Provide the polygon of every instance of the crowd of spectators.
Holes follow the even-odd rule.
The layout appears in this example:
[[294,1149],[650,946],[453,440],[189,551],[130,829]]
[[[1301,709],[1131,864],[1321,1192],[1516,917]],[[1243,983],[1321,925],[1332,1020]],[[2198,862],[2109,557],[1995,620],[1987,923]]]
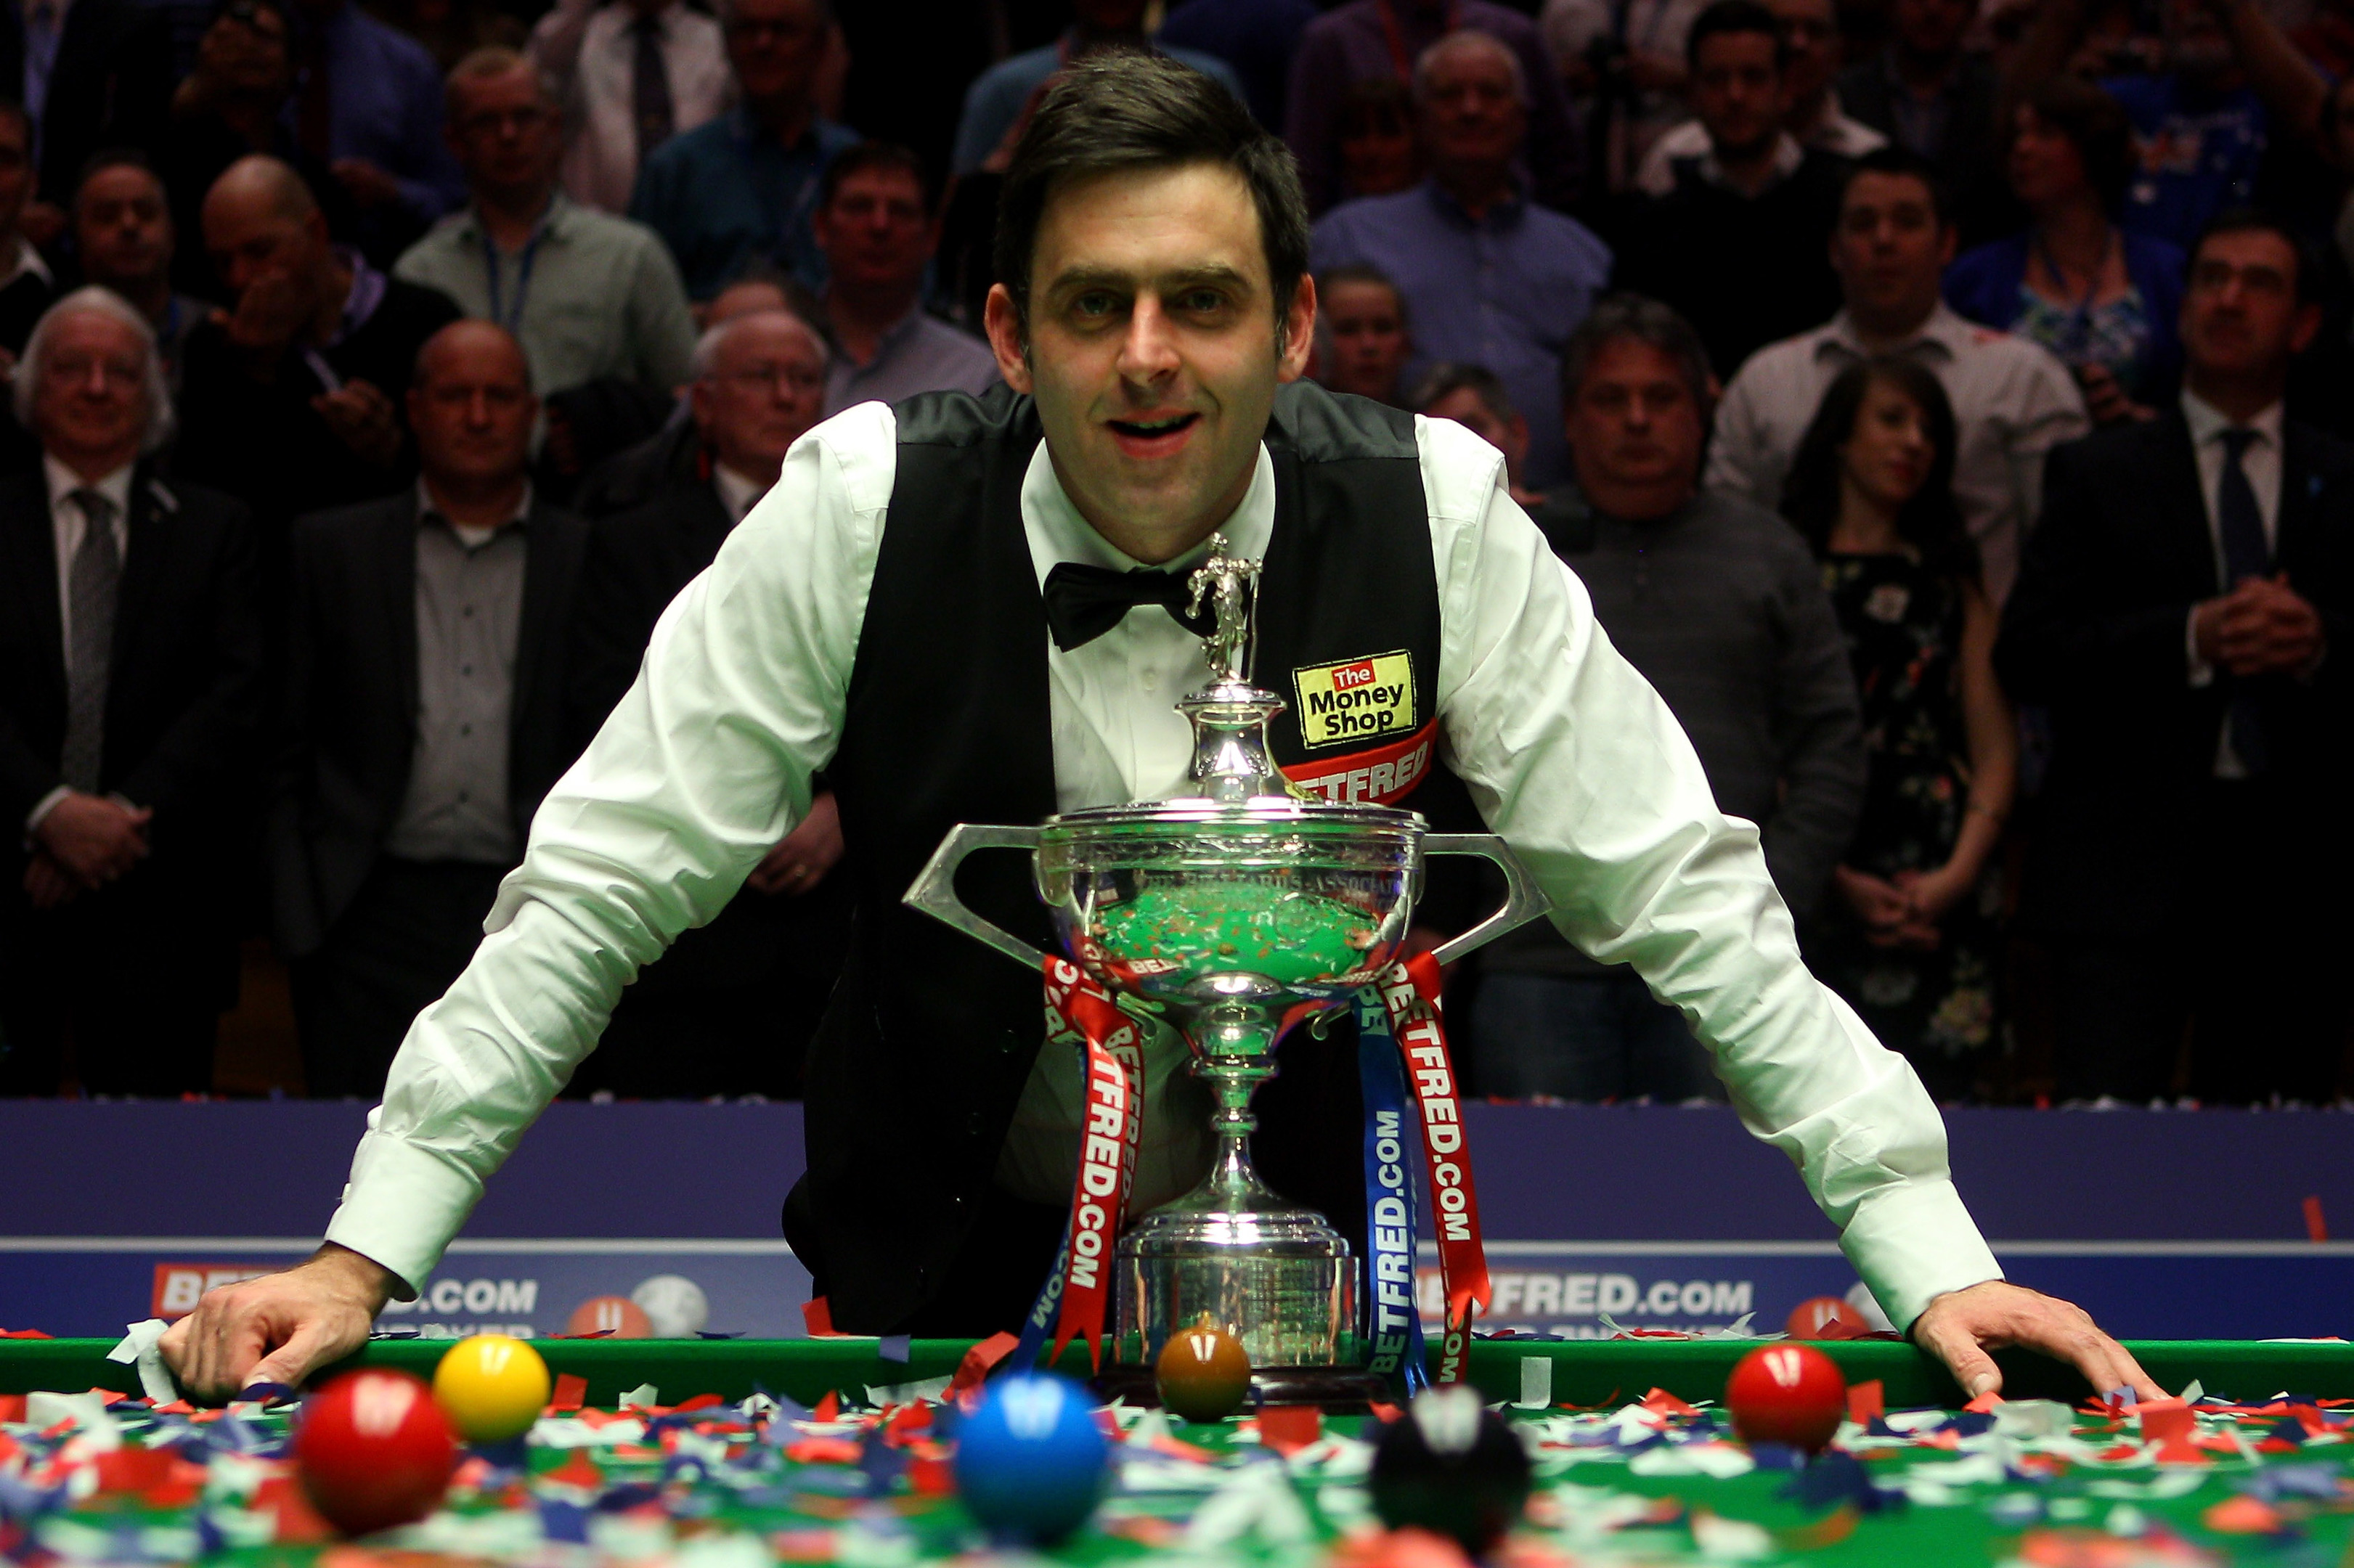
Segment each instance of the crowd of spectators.
[[[2354,729],[2342,649],[2354,563],[2354,0],[25,0],[0,23],[0,816],[16,823],[0,899],[0,1095],[210,1093],[222,1022],[282,976],[301,1093],[372,1097],[411,1017],[463,967],[545,795],[627,691],[667,601],[705,567],[812,424],[858,402],[1000,385],[980,323],[998,184],[1046,82],[1083,55],[1157,48],[1215,79],[1292,147],[1313,217],[1314,376],[1331,388],[1466,425],[1499,450],[1501,480],[1584,585],[1603,629],[1679,716],[1724,809],[1753,822],[1817,970],[1946,1099],[2336,1103],[2347,1090],[2348,1006],[2309,978],[2341,938],[2347,829],[2329,794]],[[573,1093],[789,1096],[845,936],[842,832],[823,788],[731,905],[634,984]],[[1505,1097],[1708,1098],[1723,1092],[1677,1013],[1539,925],[1492,948],[1453,982],[1471,1086]]]

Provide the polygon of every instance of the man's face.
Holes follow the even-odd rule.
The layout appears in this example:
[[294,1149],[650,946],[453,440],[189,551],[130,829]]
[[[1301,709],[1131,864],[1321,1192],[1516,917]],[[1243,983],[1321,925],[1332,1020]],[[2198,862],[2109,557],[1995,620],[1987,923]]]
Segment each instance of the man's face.
[[563,148],[558,113],[545,100],[531,67],[520,65],[502,75],[464,79],[453,85],[450,95],[448,141],[453,154],[476,189],[494,196],[524,196],[552,184]]
[[1766,0],[1780,27],[1784,53],[1783,87],[1787,99],[1792,103],[1808,103],[1826,90],[1842,63],[1840,35],[1832,0]]
[[1475,44],[1459,44],[1447,49],[1432,65],[1419,109],[1425,142],[1436,164],[1460,168],[1501,169],[1518,154],[1525,133],[1526,111],[1515,89],[1512,67],[1500,49]]
[[1273,290],[1256,209],[1243,179],[1219,164],[1200,164],[1089,177],[1054,190],[1047,200],[1034,247],[1026,353],[1002,286],[991,295],[989,327],[1002,373],[1016,391],[1034,393],[1056,474],[1081,513],[1100,526],[1109,518],[1133,533],[1194,539],[1223,520],[1247,487],[1278,382],[1297,378],[1304,366],[1315,313],[1312,281],[1302,280],[1280,345]]
[[1976,11],[1975,0],[1892,0],[1891,26],[1899,43],[1907,52],[1925,58],[1944,59],[1958,50]]
[[128,324],[94,311],[78,310],[51,323],[34,394],[34,426],[46,450],[64,461],[116,464],[135,456],[149,420],[145,350],[137,334]]
[[239,8],[224,12],[207,30],[199,44],[199,68],[206,77],[229,91],[244,97],[264,100],[282,95],[291,90],[292,71],[287,19],[280,10],[265,7]]
[[2260,229],[2213,234],[2200,245],[2190,269],[2179,323],[2188,362],[2194,375],[2214,377],[2260,378],[2285,374],[2290,358],[2310,342],[2318,325],[2318,307],[2298,303],[2296,285],[2298,259],[2295,249],[2281,237]]
[[1850,311],[1880,322],[1925,316],[1935,306],[1943,269],[1953,258],[1954,235],[1938,222],[1929,188],[1920,180],[1910,175],[1867,173],[1849,182],[1830,245],[1830,257]]
[[1714,34],[1703,38],[1697,52],[1690,93],[1691,104],[1720,157],[1755,156],[1772,143],[1779,132],[1786,106],[1783,79],[1776,64],[1776,39],[1758,31]]
[[75,242],[90,282],[125,289],[149,283],[167,271],[174,249],[174,235],[164,187],[152,172],[126,164],[101,169],[85,180],[75,200]]
[[308,218],[288,216],[264,193],[256,190],[216,191],[206,202],[201,213],[206,246],[222,281],[231,292],[240,296],[262,278],[281,278],[307,309],[312,303],[319,270],[328,249],[323,222],[314,215]]
[[1702,414],[1674,357],[1638,338],[1622,337],[1605,344],[1589,363],[1584,380],[1564,411],[1564,430],[1581,487],[1595,498],[1645,493],[1668,499],[1660,513],[1679,504],[1696,479],[1704,430]]
[[915,287],[932,253],[936,233],[926,214],[920,180],[906,170],[869,167],[843,178],[832,200],[818,211],[813,219],[814,237],[826,256],[832,278],[845,287],[881,291]]
[[727,52],[743,97],[755,101],[806,102],[825,48],[826,31],[813,0],[737,0],[726,27]]
[[1412,347],[1396,294],[1387,287],[1370,281],[1345,281],[1333,286],[1319,303],[1332,352],[1324,379],[1330,389],[1385,399],[1396,395],[1398,376]]
[[417,442],[419,465],[428,479],[447,483],[495,484],[522,475],[538,405],[532,394],[525,358],[511,338],[484,323],[466,323],[446,329],[429,344],[408,397],[408,418]]
[[718,347],[709,374],[693,387],[692,405],[697,426],[721,462],[749,478],[772,473],[794,441],[818,421],[825,397],[825,373],[820,351],[810,331],[786,313],[773,311],[740,318]]

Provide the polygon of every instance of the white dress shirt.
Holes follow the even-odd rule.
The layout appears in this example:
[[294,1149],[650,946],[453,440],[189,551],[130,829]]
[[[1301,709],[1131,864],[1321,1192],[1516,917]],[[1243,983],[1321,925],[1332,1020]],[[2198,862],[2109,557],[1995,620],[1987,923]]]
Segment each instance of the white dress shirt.
[[[809,807],[811,774],[832,759],[894,481],[896,426],[887,406],[866,403],[828,420],[794,445],[778,483],[660,619],[637,683],[539,811],[524,863],[504,883],[482,948],[459,981],[412,1026],[359,1148],[329,1239],[372,1257],[414,1288],[471,1213],[486,1178],[595,1044],[625,983],[684,928],[709,921]],[[1895,1321],[1907,1323],[1935,1294],[2000,1276],[1950,1181],[1942,1121],[1913,1071],[1806,970],[1751,824],[1718,813],[1696,755],[1663,703],[1606,641],[1583,588],[1507,493],[1500,456],[1459,425],[1416,419],[1442,620],[1436,696],[1444,747],[1488,821],[1511,841],[1553,898],[1559,929],[1598,959],[1631,962],[1707,1043],[1745,1125],[1790,1156],[1863,1277]],[[1047,646],[1058,804],[1066,808],[1182,793],[1189,733],[1170,702],[1203,679],[1198,644],[1155,606],[1134,609],[1112,634],[1067,654]],[[1041,578],[1058,557],[1126,565],[1076,515],[1042,454],[1024,482],[1023,520]],[[1237,548],[1259,548],[1273,508],[1266,460],[1229,527]],[[1024,1094],[1033,1115],[1056,1097]]]
[[[63,666],[70,673],[72,655],[72,612],[70,580],[73,561],[85,537],[87,524],[81,506],[69,498],[76,490],[92,488],[113,504],[111,526],[115,540],[119,572],[127,563],[129,532],[128,516],[133,465],[125,464],[90,484],[57,460],[45,454],[43,461],[56,555]],[[71,791],[58,785],[37,800],[24,821],[24,832],[29,839],[57,803]]]
[[[1891,351],[1916,360],[1936,375],[1953,406],[1958,431],[1953,489],[1980,553],[1985,588],[1999,607],[2016,577],[2022,538],[2039,515],[2043,462],[2052,447],[2087,433],[2091,426],[2076,379],[2053,355],[2022,338],[1970,323],[1940,302],[1914,334]],[[1829,384],[1866,353],[1844,309],[1823,327],[1770,344],[1753,355],[1733,377],[1717,409],[1704,482],[1707,487],[1777,511],[1790,464]]]
[[[561,0],[535,27],[526,50],[536,66],[553,80],[566,113],[565,150],[558,175],[571,199],[608,213],[626,216],[638,170],[637,126],[634,110],[635,10],[618,0]],[[708,16],[674,0],[657,13],[661,48],[673,105],[673,136],[694,129],[725,111],[734,102],[735,88],[720,25]]]
[[[2222,543],[2220,515],[2220,487],[2228,452],[2223,435],[2235,427],[2253,431],[2242,457],[2242,469],[2253,489],[2268,549],[2277,553],[2278,518],[2283,472],[2284,404],[2277,401],[2240,426],[2187,388],[2180,395],[2180,408],[2189,425],[2220,592],[2228,593],[2232,587]],[[2197,605],[2186,620],[2189,683],[2201,689],[2212,683],[2216,669],[2199,655],[2196,629]],[[2219,742],[2215,776],[2227,779],[2244,779],[2248,773],[2231,745],[2230,726],[2225,724]]]
[[[1707,130],[1696,118],[1675,125],[1651,145],[1636,175],[1635,186],[1648,196],[1663,196],[1673,191],[1678,162],[1702,158],[1704,176],[1720,182]],[[1886,136],[1845,115],[1835,93],[1830,93],[1821,116],[1802,138],[1784,138],[1794,154],[1801,144],[1842,158],[1854,160],[1888,144]],[[1797,165],[1797,157],[1789,156],[1787,168],[1781,166],[1783,152],[1777,145],[1777,178],[1785,178]]]

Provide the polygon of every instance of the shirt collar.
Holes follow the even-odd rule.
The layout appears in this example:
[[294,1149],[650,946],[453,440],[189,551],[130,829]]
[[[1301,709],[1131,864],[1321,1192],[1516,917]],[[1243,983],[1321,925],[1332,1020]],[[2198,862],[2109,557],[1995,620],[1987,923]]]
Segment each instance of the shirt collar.
[[[1034,450],[1022,486],[1022,509],[1026,519],[1034,520],[1048,550],[1044,556],[1033,558],[1042,592],[1046,577],[1055,565],[1069,561],[1124,571],[1146,566],[1109,544],[1079,513],[1062,488],[1045,443],[1042,440]],[[1222,527],[1230,555],[1244,558],[1263,558],[1271,536],[1276,498],[1271,459],[1262,441],[1249,488]],[[1161,565],[1163,569],[1182,573],[1199,564],[1210,552],[1206,540],[1179,558]]]
[[43,467],[52,509],[61,504],[71,493],[84,488],[94,489],[114,504],[117,519],[127,519],[131,488],[136,462],[126,463],[109,472],[93,484],[89,483],[56,459],[44,453]]
[[740,521],[766,493],[769,486],[740,474],[722,463],[714,462],[713,477],[719,498],[732,523]]
[[29,241],[19,236],[15,240],[15,256],[0,278],[0,287],[15,281],[17,278],[29,273],[40,280],[43,283],[54,286],[54,278],[50,268],[37,248]]
[[[1794,137],[1785,131],[1777,133],[1773,154],[1772,177],[1760,191],[1769,190],[1787,180],[1797,170],[1804,159],[1804,150]],[[1697,170],[1701,176],[1712,185],[1731,188],[1730,182],[1726,179],[1712,142],[1708,151],[1698,160]]]
[[534,502],[534,490],[527,478],[515,508],[501,528],[488,531],[474,527],[461,527],[451,522],[434,498],[428,482],[421,474],[417,482],[416,495],[419,523],[435,522],[449,529],[470,551],[478,548],[508,526],[527,526]]
[[1432,204],[1450,221],[1472,228],[1502,228],[1516,224],[1524,213],[1526,202],[1515,178],[1511,194],[1490,206],[1481,217],[1474,219],[1461,204],[1434,178],[1425,181],[1425,188]]
[[[1885,352],[1906,355],[1921,347],[1931,347],[1949,359],[1957,356],[1972,339],[1978,330],[1940,301],[1918,329]],[[1835,351],[1852,356],[1862,356],[1867,353],[1856,332],[1850,313],[1844,307],[1817,334],[1816,353],[1819,357]]]
[[[562,228],[567,221],[571,205],[562,190],[557,188],[551,192],[549,202],[533,230],[531,243],[544,237],[562,238]],[[464,234],[467,238],[479,240],[488,235],[478,203],[470,201],[463,209]]]
[[382,302],[389,288],[387,276],[371,266],[355,248],[336,246],[334,252],[352,271],[352,283],[345,302],[336,332],[324,346],[334,348],[364,326]]
[[2189,425],[2194,449],[2220,440],[2226,430],[2236,427],[2255,431],[2258,444],[2279,450],[2283,440],[2284,403],[2278,399],[2246,421],[2235,421],[2186,387],[2180,394],[2180,408]]
[[801,137],[790,144],[782,143],[753,114],[748,104],[739,101],[728,113],[728,122],[733,136],[739,145],[748,145],[758,141],[766,141],[779,145],[789,154],[807,150],[817,151],[821,146],[821,132],[825,123],[822,116],[812,111]]

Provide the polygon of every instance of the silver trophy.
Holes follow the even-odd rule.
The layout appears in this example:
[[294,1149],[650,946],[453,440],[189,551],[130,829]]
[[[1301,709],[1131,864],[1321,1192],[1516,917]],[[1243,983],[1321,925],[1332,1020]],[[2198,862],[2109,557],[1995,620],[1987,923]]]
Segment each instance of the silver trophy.
[[1513,853],[1494,834],[1432,834],[1414,811],[1300,798],[1269,757],[1265,727],[1285,704],[1249,683],[1258,562],[1228,558],[1223,535],[1213,535],[1211,557],[1191,576],[1193,614],[1209,603],[1215,627],[1204,640],[1212,683],[1177,705],[1193,725],[1193,797],[1073,811],[1032,827],[963,824],[953,829],[905,896],[907,902],[1037,970],[1044,955],[963,906],[953,889],[958,866],[979,849],[1032,850],[1034,879],[1066,952],[1131,1015],[1172,1025],[1191,1046],[1193,1072],[1213,1089],[1217,1152],[1210,1173],[1187,1195],[1134,1220],[1118,1242],[1107,1391],[1150,1396],[1152,1365],[1168,1338],[1207,1317],[1241,1340],[1265,1400],[1341,1404],[1385,1395],[1365,1366],[1356,1315],[1360,1268],[1350,1242],[1313,1211],[1285,1202],[1259,1181],[1248,1158],[1252,1094],[1276,1072],[1276,1039],[1287,1017],[1320,1030],[1402,954],[1427,854],[1482,855],[1501,868],[1509,893],[1502,907],[1435,952],[1447,963],[1543,912],[1549,904]]

